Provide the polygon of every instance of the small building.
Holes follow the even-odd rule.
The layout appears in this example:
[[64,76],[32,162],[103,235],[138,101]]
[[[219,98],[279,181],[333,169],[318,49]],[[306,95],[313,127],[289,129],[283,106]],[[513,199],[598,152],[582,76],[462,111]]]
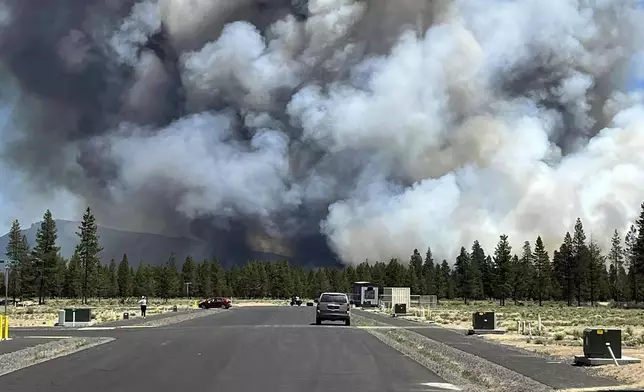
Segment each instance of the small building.
[[378,287],[370,282],[362,281],[354,282],[353,287],[353,301],[356,306],[367,307],[377,307],[379,298],[378,291]]
[[410,296],[410,287],[384,287],[383,301],[387,302],[389,307],[394,308],[398,304],[405,304],[406,309],[410,309],[411,305]]

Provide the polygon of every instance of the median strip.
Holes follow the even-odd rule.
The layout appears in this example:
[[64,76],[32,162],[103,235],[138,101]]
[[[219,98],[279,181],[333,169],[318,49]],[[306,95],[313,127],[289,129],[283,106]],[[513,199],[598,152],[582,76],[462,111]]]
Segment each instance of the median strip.
[[390,328],[390,325],[368,318],[354,314],[351,314],[354,324],[361,327],[386,344],[394,348],[429,369],[448,382],[459,386],[466,391],[483,391],[506,392],[516,391],[545,392],[554,391],[551,387],[543,384],[477,356],[467,353],[421,335],[407,328]]
[[66,338],[46,343],[5,354],[0,356],[0,376],[40,363],[53,359],[68,355],[115,340],[114,338],[104,337],[75,337],[71,338]]

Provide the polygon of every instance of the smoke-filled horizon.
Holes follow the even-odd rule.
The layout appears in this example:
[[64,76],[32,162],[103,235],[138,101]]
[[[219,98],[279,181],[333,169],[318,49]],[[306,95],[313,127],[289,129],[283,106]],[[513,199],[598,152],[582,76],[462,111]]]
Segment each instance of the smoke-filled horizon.
[[10,122],[3,128],[2,191],[14,217],[45,207],[70,213],[91,205],[101,224],[122,229],[194,236],[233,248],[252,249],[305,257],[323,242],[346,264],[399,257],[406,261],[412,249],[431,247],[437,257],[452,260],[461,247],[478,240],[491,253],[501,233],[507,234],[515,247],[540,235],[551,251],[581,217],[587,233],[606,247],[614,229],[624,232],[637,217],[644,194],[644,109],[639,96],[624,91],[632,58],[644,48],[637,1],[557,0],[194,0],[70,0],[44,3],[36,0],[0,0],[0,96]]

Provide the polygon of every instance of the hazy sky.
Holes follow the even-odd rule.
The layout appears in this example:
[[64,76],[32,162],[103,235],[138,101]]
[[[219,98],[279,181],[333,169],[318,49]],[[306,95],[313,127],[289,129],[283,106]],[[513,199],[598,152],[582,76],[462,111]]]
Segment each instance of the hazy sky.
[[[56,218],[67,219],[75,219],[79,217],[78,206],[74,205],[74,197],[61,190],[52,190],[52,194],[48,195],[29,189],[28,183],[20,172],[12,169],[5,164],[0,155],[0,233],[6,233],[14,219],[19,219],[24,228],[41,219],[46,209],[50,208]],[[16,98],[7,92],[6,82],[0,89],[2,102],[0,106],[0,150],[7,148],[8,135],[14,125],[12,119],[12,106],[11,101]]]

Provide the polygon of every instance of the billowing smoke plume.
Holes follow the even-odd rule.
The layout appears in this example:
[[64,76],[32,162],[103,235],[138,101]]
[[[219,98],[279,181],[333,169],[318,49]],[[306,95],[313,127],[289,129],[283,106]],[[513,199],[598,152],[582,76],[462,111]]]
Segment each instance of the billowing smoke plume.
[[0,53],[5,81],[16,81],[12,135],[5,142],[4,159],[44,190],[67,189],[96,210],[101,223],[122,228],[196,236],[231,249],[260,249],[305,257],[319,257],[325,240],[344,263],[408,256],[412,249],[431,246],[438,256],[452,258],[459,247],[478,238],[489,251],[504,232],[517,244],[540,235],[552,247],[580,216],[588,233],[603,244],[615,228],[623,231],[636,216],[644,194],[644,109],[638,97],[623,93],[630,58],[643,47],[642,14],[634,0],[394,0],[110,0],[3,0],[0,15]]

